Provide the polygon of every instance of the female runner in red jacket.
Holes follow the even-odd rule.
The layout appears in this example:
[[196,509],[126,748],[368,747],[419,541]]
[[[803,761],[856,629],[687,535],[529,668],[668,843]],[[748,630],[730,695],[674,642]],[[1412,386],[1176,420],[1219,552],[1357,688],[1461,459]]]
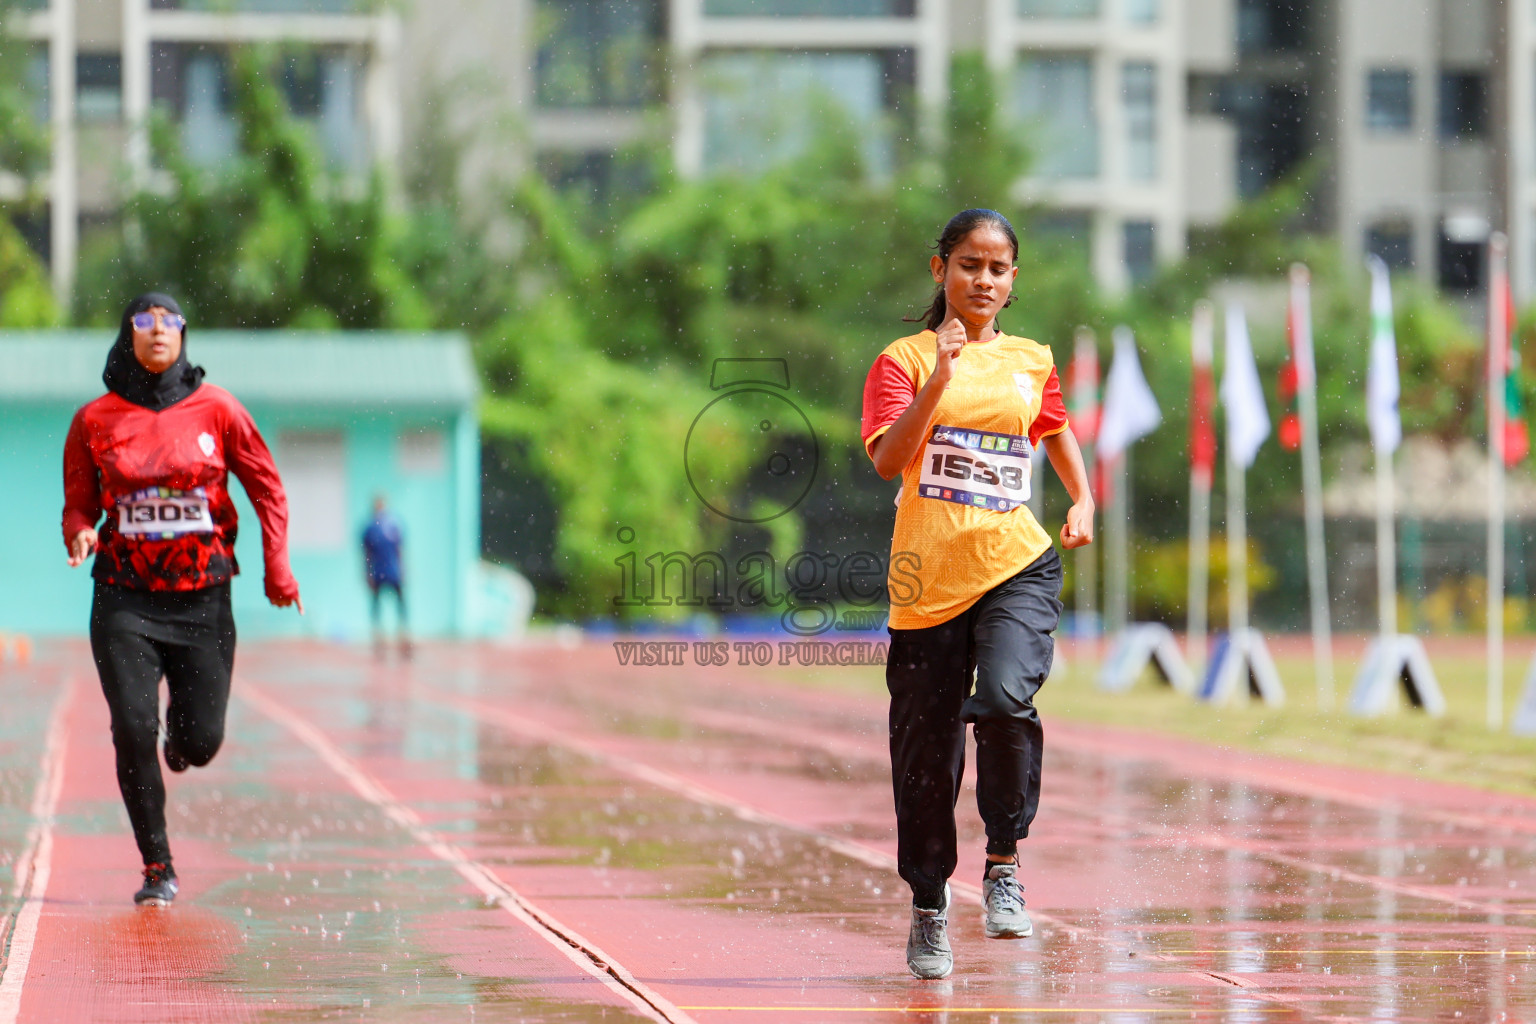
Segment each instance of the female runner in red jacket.
[[250,415],[227,390],[201,382],[205,371],[187,362],[184,318],[173,298],[150,292],[129,303],[102,376],[109,392],[77,411],[65,442],[63,534],[71,567],[94,552],[95,591],[90,622],[92,650],[110,712],[118,781],[145,866],[136,904],[164,905],[174,899],[178,888],[166,832],[164,783],[159,764],[159,680],[164,676],[169,693],[163,757],[172,772],[209,763],[222,743],[236,639],[230,601],[230,579],[239,571],[234,557],[237,517],[228,489],[228,472],[238,476],[262,523],[266,597],[276,606],[302,605],[286,551],[287,505],[275,464]]

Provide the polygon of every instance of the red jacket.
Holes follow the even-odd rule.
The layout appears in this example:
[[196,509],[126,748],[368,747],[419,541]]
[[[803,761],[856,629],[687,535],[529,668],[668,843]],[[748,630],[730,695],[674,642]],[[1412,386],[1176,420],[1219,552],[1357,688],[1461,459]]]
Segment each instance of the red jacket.
[[93,571],[96,580],[137,590],[188,591],[224,583],[240,571],[233,554],[239,519],[228,491],[228,472],[234,471],[252,502],[262,525],[267,598],[292,600],[299,593],[286,556],[287,503],[275,464],[248,411],[226,390],[205,382],[186,398],[156,413],[110,392],[84,406],[75,414],[65,443],[63,532],[66,547],[82,529],[95,527],[105,510]]

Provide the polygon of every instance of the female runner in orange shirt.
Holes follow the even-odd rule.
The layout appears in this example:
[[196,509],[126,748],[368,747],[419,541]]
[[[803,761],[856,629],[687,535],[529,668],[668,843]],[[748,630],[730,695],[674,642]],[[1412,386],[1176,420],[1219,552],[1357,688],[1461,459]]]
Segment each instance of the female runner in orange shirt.
[[1018,938],[1033,933],[1016,873],[1018,840],[1026,837],[1038,804],[1043,735],[1033,698],[1049,674],[1060,611],[1061,559],[1027,506],[1031,460],[1042,445],[1073,501],[1060,534],[1063,548],[1076,548],[1092,541],[1094,506],[1079,448],[1068,426],[1050,348],[999,332],[996,314],[1011,302],[1018,248],[1016,234],[1001,213],[981,209],[961,211],[946,225],[929,265],[938,289],[921,333],[891,343],[871,367],[864,392],[862,437],[881,477],[903,476],[891,549],[890,739],[898,835],[898,869],[914,893],[907,966],[919,978],[945,978],[953,964],[947,933],[949,881],[957,862],[955,812],[964,766],[966,722],[973,723],[977,749],[977,800],[986,831],[985,922],[989,937]]

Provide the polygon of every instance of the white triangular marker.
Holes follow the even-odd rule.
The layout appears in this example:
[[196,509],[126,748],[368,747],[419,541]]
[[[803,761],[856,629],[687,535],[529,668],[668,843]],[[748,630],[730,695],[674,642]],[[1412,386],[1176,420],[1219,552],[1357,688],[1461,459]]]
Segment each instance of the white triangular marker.
[[1117,636],[1097,678],[1099,689],[1111,692],[1122,692],[1131,688],[1149,663],[1161,679],[1179,693],[1188,694],[1193,692],[1194,678],[1171,630],[1162,623],[1133,623]]
[[1234,699],[1242,689],[1267,705],[1280,707],[1285,701],[1285,692],[1274,663],[1261,633],[1253,629],[1241,629],[1237,633],[1219,636],[1198,696],[1209,703],[1224,703]]
[[1357,715],[1374,716],[1389,712],[1397,706],[1397,682],[1401,682],[1404,693],[1414,707],[1421,708],[1433,718],[1445,714],[1446,703],[1422,643],[1417,636],[1398,634],[1373,638],[1357,677],[1350,698],[1350,710]]

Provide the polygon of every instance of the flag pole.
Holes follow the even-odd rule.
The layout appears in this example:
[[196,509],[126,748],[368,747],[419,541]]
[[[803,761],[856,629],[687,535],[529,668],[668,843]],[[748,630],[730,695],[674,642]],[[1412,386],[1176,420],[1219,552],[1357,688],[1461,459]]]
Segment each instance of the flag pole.
[[[1080,326],[1075,333],[1073,366],[1074,378],[1072,382],[1074,415],[1092,415],[1092,432],[1096,434],[1098,395],[1098,360],[1096,342],[1093,330]],[[1077,549],[1075,556],[1074,604],[1079,631],[1083,630],[1097,612],[1098,562],[1097,545],[1087,545]],[[1080,437],[1080,442],[1088,481],[1095,481],[1096,444],[1089,437]],[[1096,650],[1096,641],[1090,638],[1091,649]],[[1103,632],[1102,622],[1096,632]]]
[[1136,440],[1156,428],[1161,420],[1160,410],[1142,372],[1134,338],[1128,326],[1120,325],[1112,331],[1114,354],[1106,380],[1103,403],[1103,414],[1098,425],[1097,452],[1101,467],[1108,469],[1113,480],[1106,523],[1105,610],[1106,632],[1112,629],[1123,636],[1129,623],[1130,594],[1129,532],[1131,477],[1129,469],[1131,447]]
[[1292,265],[1290,272],[1292,305],[1293,358],[1297,361],[1298,378],[1297,385],[1298,410],[1302,434],[1303,495],[1315,671],[1318,707],[1322,710],[1332,710],[1335,700],[1322,499],[1322,487],[1316,399],[1317,389],[1315,363],[1311,332],[1309,269],[1300,263]]
[[1503,622],[1505,465],[1504,458],[1506,419],[1505,394],[1507,370],[1505,366],[1509,332],[1507,317],[1507,239],[1502,233],[1493,233],[1489,245],[1490,270],[1488,351],[1487,366],[1488,447],[1487,624],[1487,723],[1490,730],[1500,730],[1503,723]]
[[[1368,404],[1375,465],[1377,566],[1379,631],[1384,651],[1388,650],[1398,633],[1396,598],[1394,454],[1400,442],[1399,395],[1388,268],[1377,256],[1369,259],[1372,275],[1372,340],[1371,365],[1367,377]],[[1383,659],[1383,671],[1389,671],[1389,659]]]
[[1379,631],[1384,643],[1397,634],[1394,495],[1393,453],[1375,448],[1376,520]]
[[1378,598],[1380,635],[1369,647],[1348,702],[1353,713],[1369,715],[1382,714],[1394,707],[1395,682],[1400,679],[1409,702],[1432,716],[1444,715],[1447,706],[1421,640],[1416,636],[1398,634],[1394,512],[1395,498],[1393,458],[1402,438],[1399,404],[1401,391],[1393,323],[1390,270],[1377,255],[1367,258],[1371,279],[1371,335],[1370,360],[1366,377],[1367,414],[1375,461]]
[[[1212,484],[1211,466],[1203,459],[1192,459],[1191,476],[1187,657],[1196,679],[1203,677],[1208,650],[1209,549],[1210,545],[1210,503]],[[1213,353],[1214,310],[1208,301],[1199,301],[1195,306],[1192,330],[1192,376],[1197,381],[1202,373],[1209,377]],[[1200,410],[1192,408],[1192,415],[1200,415]]]
[[1129,505],[1127,492],[1129,485],[1129,447],[1114,458],[1110,467],[1113,478],[1109,518],[1113,526],[1106,552],[1108,562],[1105,599],[1106,633],[1122,633],[1129,623]]
[[1247,565],[1246,550],[1245,471],[1236,459],[1231,443],[1226,446],[1227,546],[1228,634],[1234,646],[1248,627],[1248,595],[1246,573]]
[[1226,354],[1223,383],[1226,471],[1226,502],[1228,629],[1229,646],[1234,653],[1240,650],[1248,625],[1245,467],[1234,427],[1234,395],[1227,385],[1228,381],[1237,379],[1235,354],[1238,350],[1234,338],[1246,345],[1246,326],[1240,308],[1228,303],[1225,328]]

